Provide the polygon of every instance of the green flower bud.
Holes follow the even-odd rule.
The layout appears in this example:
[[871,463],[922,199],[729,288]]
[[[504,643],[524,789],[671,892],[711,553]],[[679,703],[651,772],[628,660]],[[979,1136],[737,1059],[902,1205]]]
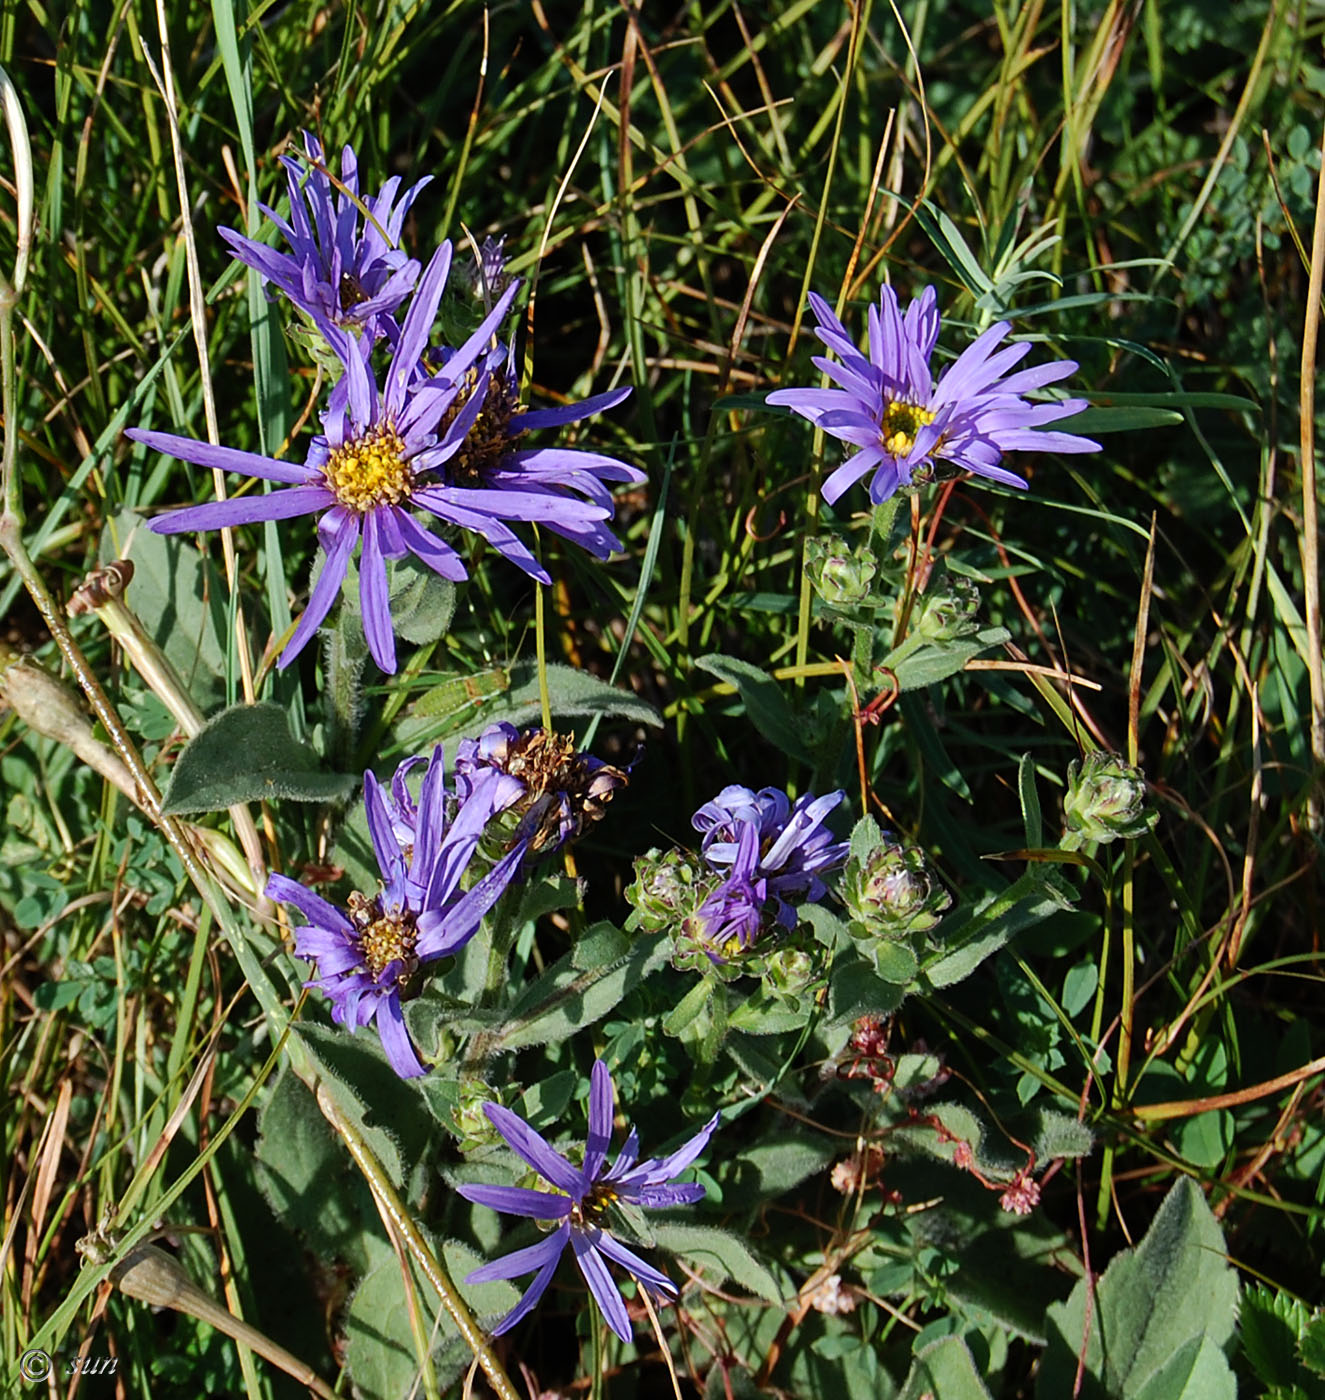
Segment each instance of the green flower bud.
[[720,881],[720,877],[708,868],[697,855],[676,849],[663,853],[656,848],[634,860],[636,880],[624,893],[635,911],[632,920],[633,926],[647,932],[676,930],[697,911]]
[[814,983],[819,973],[818,961],[805,949],[792,945],[785,945],[766,955],[763,976],[764,986],[769,995],[782,998],[794,998],[806,992]]
[[480,1080],[470,1079],[460,1083],[458,1101],[450,1115],[452,1124],[459,1138],[461,1151],[468,1152],[483,1146],[500,1145],[503,1140],[484,1110],[487,1103],[501,1102],[501,1093]]
[[965,576],[945,573],[936,580],[932,579],[929,590],[916,600],[912,629],[914,633],[939,643],[957,640],[978,630],[977,616],[980,603],[980,593],[974,581]]
[[877,563],[867,547],[852,551],[843,540],[835,536],[814,537],[807,543],[805,552],[806,566],[813,587],[824,601],[834,607],[849,608],[864,602],[870,595],[871,585],[877,571]]
[[1147,786],[1140,768],[1127,764],[1119,755],[1098,751],[1089,754],[1082,760],[1073,761],[1069,766],[1064,811],[1067,830],[1084,838],[1104,843],[1141,836],[1155,823],[1158,813],[1146,810]]
[[841,894],[852,921],[852,932],[858,936],[900,939],[914,932],[925,932],[935,927],[951,904],[951,895],[939,880],[921,849],[885,840],[865,858],[854,856],[847,861]]

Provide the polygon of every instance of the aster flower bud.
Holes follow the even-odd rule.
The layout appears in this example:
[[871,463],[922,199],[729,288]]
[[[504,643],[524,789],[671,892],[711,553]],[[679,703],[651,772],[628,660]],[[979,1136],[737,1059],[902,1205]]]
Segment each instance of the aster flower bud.
[[1142,836],[1154,824],[1158,814],[1145,808],[1147,788],[1143,772],[1115,754],[1098,751],[1071,763],[1068,772],[1068,788],[1064,803],[1065,822],[1068,832],[1103,843]]
[[795,998],[807,992],[814,984],[819,973],[819,964],[810,952],[793,944],[787,944],[767,954],[762,979],[765,991],[771,996],[783,998]]
[[951,642],[978,630],[977,615],[980,603],[980,595],[975,582],[966,576],[946,574],[931,582],[929,590],[917,600],[912,626],[913,633],[937,643]]
[[501,1103],[501,1093],[479,1080],[470,1079],[460,1083],[458,1100],[450,1115],[451,1122],[458,1136],[461,1151],[468,1152],[487,1146],[495,1146],[503,1140],[487,1115],[486,1107],[493,1103]]
[[806,568],[814,589],[825,602],[834,607],[851,608],[868,600],[878,565],[868,548],[852,550],[839,536],[814,537],[807,542],[805,553]]
[[950,905],[951,896],[938,879],[922,850],[884,838],[866,857],[853,856],[847,861],[841,894],[852,920],[853,935],[894,940],[934,928]]
[[720,876],[710,870],[698,856],[676,849],[664,853],[654,848],[634,861],[635,881],[625,892],[625,897],[635,910],[633,925],[647,933],[677,929],[699,909],[720,881]]

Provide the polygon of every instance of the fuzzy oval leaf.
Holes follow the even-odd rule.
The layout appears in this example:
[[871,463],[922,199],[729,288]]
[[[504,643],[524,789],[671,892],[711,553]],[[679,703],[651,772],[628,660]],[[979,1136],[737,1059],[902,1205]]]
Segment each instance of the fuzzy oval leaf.
[[698,657],[694,665],[735,688],[740,696],[751,724],[779,750],[798,761],[813,765],[815,760],[803,739],[805,724],[796,715],[777,682],[757,667],[732,657],[717,654]]
[[915,1353],[910,1372],[898,1400],[927,1400],[931,1397],[940,1397],[944,1400],[990,1400],[990,1394],[980,1377],[971,1354],[964,1341],[959,1336],[946,1336],[928,1344]]
[[742,1240],[735,1235],[706,1225],[675,1222],[651,1222],[651,1228],[655,1241],[659,1246],[683,1257],[691,1264],[708,1270],[714,1281],[731,1280],[771,1303],[780,1304],[784,1297],[774,1276]]
[[166,814],[222,811],[240,803],[276,799],[323,803],[347,796],[358,780],[352,775],[327,772],[313,748],[292,738],[285,710],[271,703],[233,706],[214,717],[185,747],[175,765],[161,807]]

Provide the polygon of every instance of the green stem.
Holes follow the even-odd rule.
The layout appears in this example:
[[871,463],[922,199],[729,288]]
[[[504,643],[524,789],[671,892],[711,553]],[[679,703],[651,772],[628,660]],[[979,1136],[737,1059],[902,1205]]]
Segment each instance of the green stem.
[[476,1358],[500,1400],[521,1400],[444,1266],[424,1238],[355,1124],[343,1114],[325,1083],[318,1079],[315,1090],[320,1109],[344,1141],[377,1198],[381,1208],[403,1240],[450,1315],[464,1341]]

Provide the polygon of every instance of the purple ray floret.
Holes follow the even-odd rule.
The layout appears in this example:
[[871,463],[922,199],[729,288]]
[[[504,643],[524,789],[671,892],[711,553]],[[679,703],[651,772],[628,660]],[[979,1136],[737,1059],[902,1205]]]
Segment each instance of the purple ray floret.
[[289,222],[267,207],[262,208],[282,234],[290,250],[287,254],[226,228],[218,230],[236,258],[256,270],[308,316],[365,333],[370,342],[386,329],[386,322],[406,300],[418,279],[421,265],[398,248],[405,217],[430,176],[400,192],[400,177],[391,177],[377,194],[360,194],[356,154],[348,144],[342,149],[339,180],[344,189],[337,192],[328,173],[322,146],[314,136],[304,132],[307,167],[288,155],[282,159],[287,175],[290,210]]
[[966,471],[1009,486],[1025,487],[1025,480],[998,464],[1006,451],[1023,450],[1074,453],[1100,450],[1093,440],[1044,427],[1088,407],[1083,399],[1032,402],[1024,396],[1067,377],[1079,367],[1072,361],[1051,362],[1012,372],[1031,348],[1028,341],[999,348],[1011,326],[1001,321],[984,332],[934,381],[929,363],[941,328],[935,293],[929,286],[902,313],[895,292],[885,284],[878,305],[869,309],[869,354],[862,354],[823,297],[810,293],[818,337],[837,358],[815,357],[813,362],[840,387],[832,389],[796,388],[774,391],[766,402],[790,409],[856,450],[824,482],[821,493],[832,504],[855,482],[868,475],[871,502],[882,503],[898,489],[931,478],[934,460],[945,460]]
[[318,976],[306,984],[323,992],[332,1001],[332,1020],[352,1031],[374,1022],[390,1064],[402,1078],[427,1072],[404,1026],[401,995],[422,964],[458,950],[477,932],[481,920],[509,884],[523,851],[515,851],[465,892],[460,882],[488,820],[519,792],[516,784],[495,773],[476,785],[448,823],[443,755],[439,746],[428,761],[417,805],[411,804],[410,841],[402,845],[397,798],[389,797],[371,772],[365,773],[364,798],[368,828],[381,877],[381,887],[375,894],[352,893],[344,911],[297,882],[279,874],[271,875],[264,891],[269,899],[292,904],[309,921],[296,930],[295,953],[317,963]]
[[346,368],[329,397],[321,434],[314,438],[303,465],[155,431],[129,430],[126,436],[185,461],[279,483],[284,489],[181,509],[149,523],[156,533],[178,533],[315,514],[324,558],[305,610],[279,660],[287,666],[315,634],[336,600],[356,545],[361,543],[359,569],[362,619],[369,650],[382,671],[393,674],[397,665],[385,563],[412,554],[446,579],[464,579],[467,572],[454,546],[419,524],[413,511],[420,508],[447,524],[479,533],[545,583],[550,581],[505,524],[508,519],[539,521],[558,528],[592,530],[611,512],[604,505],[534,490],[482,489],[448,484],[437,475],[462,447],[483,406],[484,382],[471,391],[469,371],[485,349],[516,291],[514,285],[436,377],[421,378],[418,368],[441,299],[451,261],[451,245],[444,242],[429,263],[406,314],[382,389],[371,366],[372,342],[319,320],[319,329]]
[[[798,919],[789,901],[818,902],[828,892],[820,874],[841,867],[848,855],[848,843],[836,841],[823,819],[845,798],[842,789],[817,798],[807,793],[792,803],[784,791],[769,787],[756,792],[739,785],[730,785],[695,813],[691,823],[703,836],[701,851],[706,862],[713,868],[739,874],[743,865],[750,865],[744,876],[746,883],[756,880],[777,903],[777,920],[787,928],[794,928]],[[749,845],[742,846],[751,832],[756,856],[751,863]]]
[[582,1166],[577,1168],[523,1120],[500,1104],[485,1105],[486,1114],[511,1149],[553,1189],[547,1191],[501,1186],[463,1185],[458,1188],[464,1198],[502,1212],[560,1224],[540,1242],[487,1263],[467,1276],[466,1282],[477,1283],[535,1273],[535,1278],[517,1305],[492,1329],[495,1336],[510,1330],[536,1306],[546,1289],[567,1243],[587,1284],[610,1327],[624,1343],[632,1340],[626,1305],[604,1262],[616,1263],[656,1297],[669,1301],[678,1296],[675,1284],[606,1231],[601,1221],[608,1206],[615,1203],[651,1209],[693,1204],[704,1197],[704,1186],[674,1180],[701,1155],[721,1117],[717,1114],[694,1136],[669,1156],[638,1161],[638,1139],[633,1127],[613,1166],[607,1167],[614,1109],[614,1091],[606,1062],[597,1059],[592,1070],[588,1129]]
[[[561,428],[617,406],[630,395],[628,385],[580,401],[545,409],[529,409],[520,403],[513,346],[492,346],[475,372],[485,392],[484,406],[464,448],[449,461],[444,477],[456,486],[480,487],[511,499],[540,498],[548,503],[585,501],[599,507],[602,514],[588,518],[550,508],[544,518],[548,528],[603,560],[622,545],[603,521],[612,517],[615,507],[611,486],[618,484],[640,485],[647,477],[640,469],[609,456],[575,448],[525,446],[525,434],[542,428]],[[532,554],[504,553],[541,582],[547,580]],[[429,356],[453,374],[453,351],[445,346]],[[511,519],[531,518],[513,514]]]

